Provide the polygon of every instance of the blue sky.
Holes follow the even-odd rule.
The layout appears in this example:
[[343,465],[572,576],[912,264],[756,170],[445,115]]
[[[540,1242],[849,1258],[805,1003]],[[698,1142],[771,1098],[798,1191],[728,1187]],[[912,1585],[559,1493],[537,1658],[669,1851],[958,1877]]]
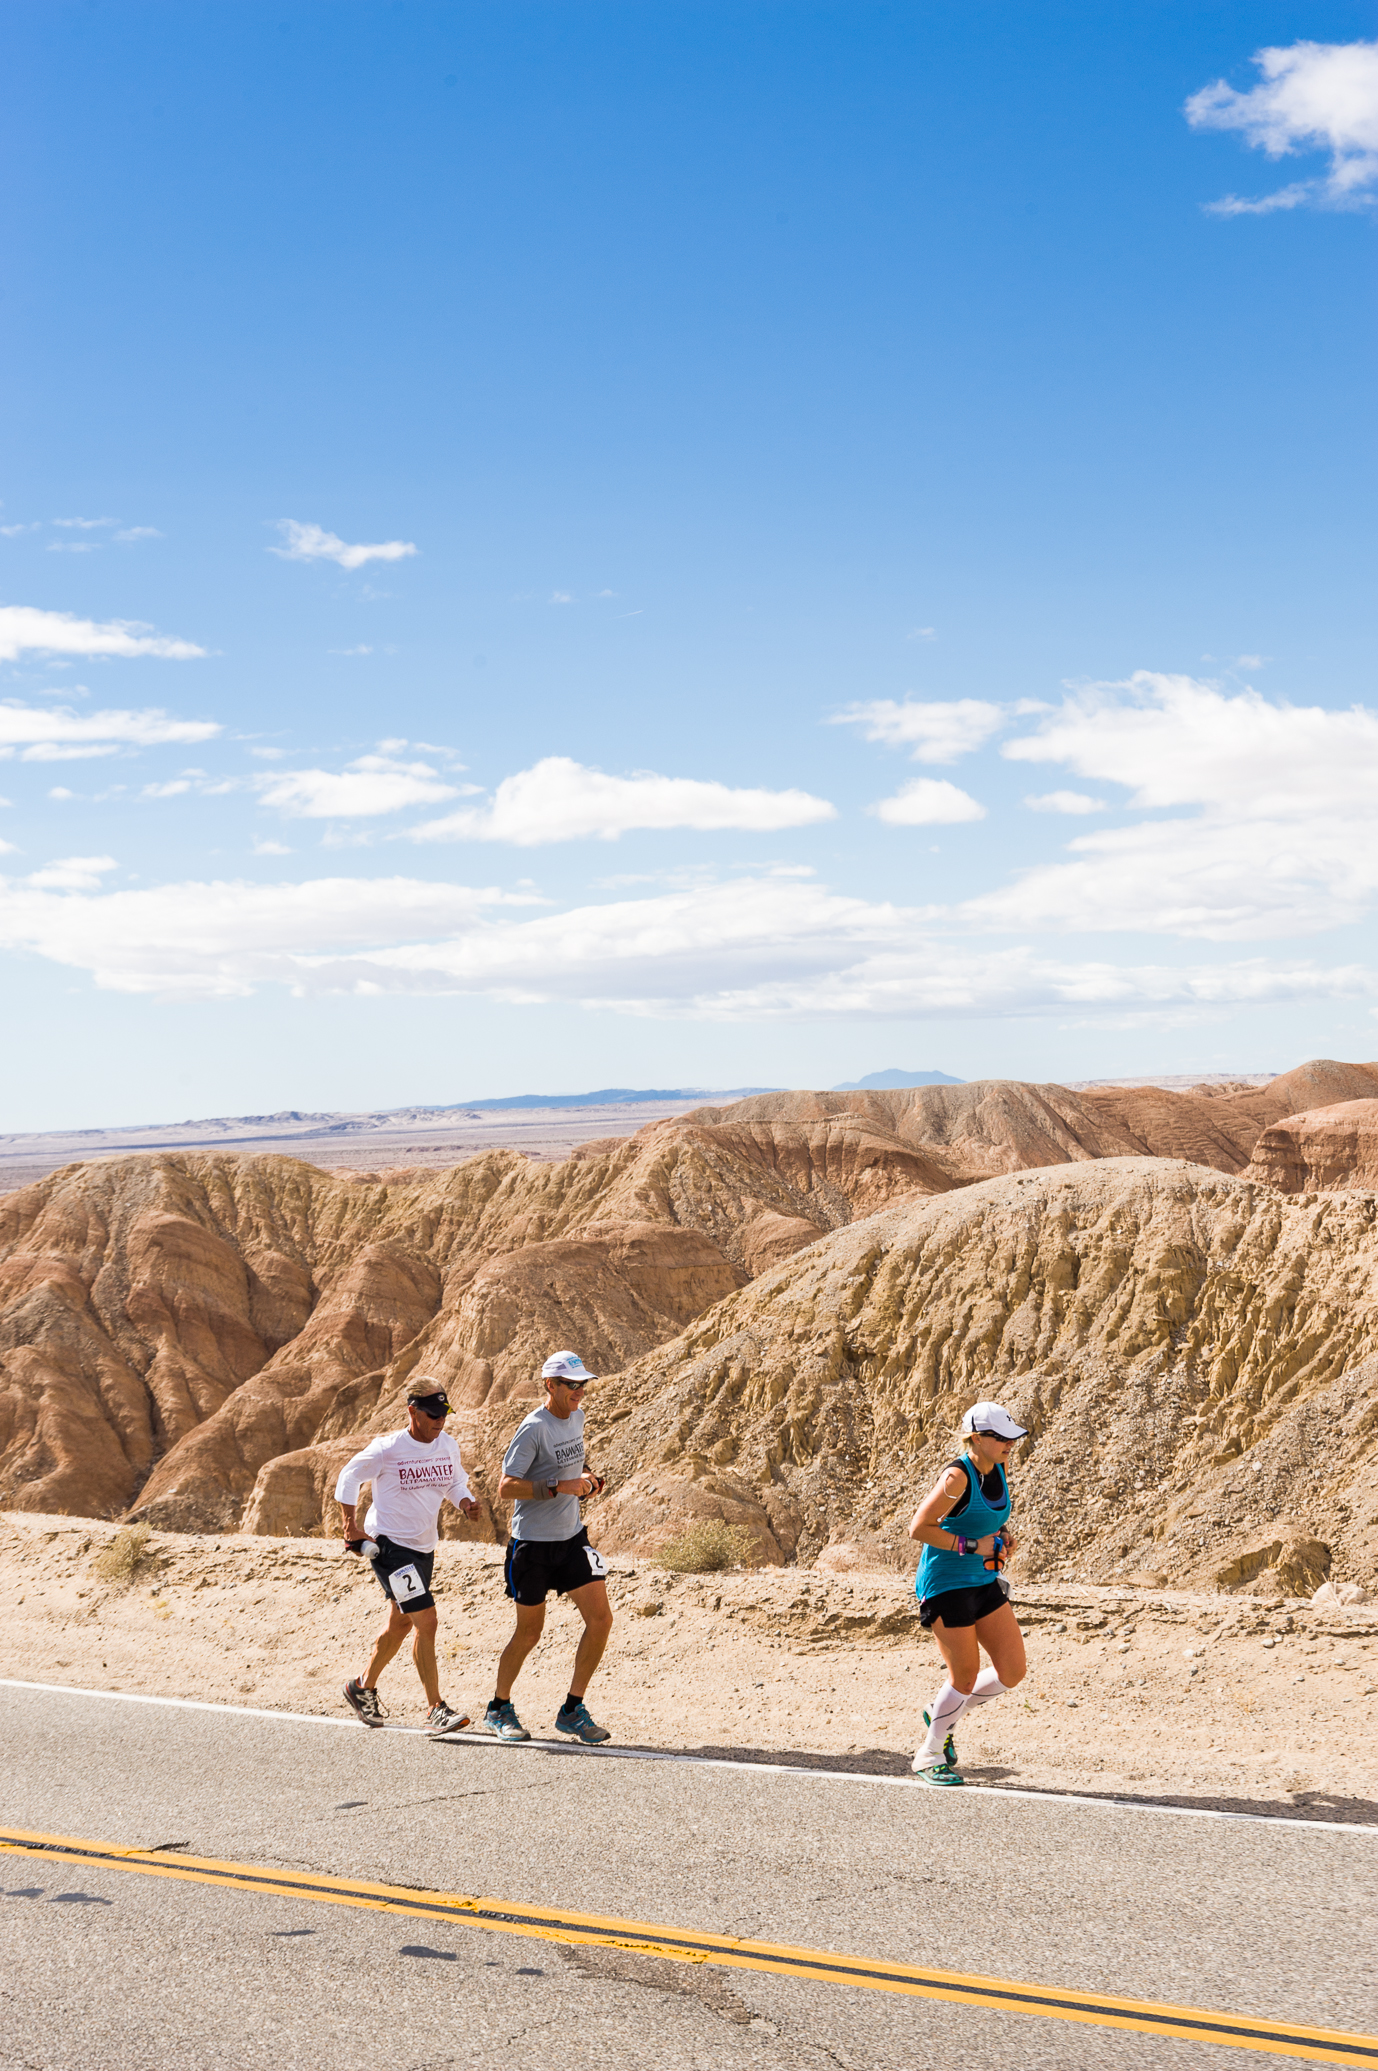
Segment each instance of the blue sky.
[[886,1066],[1039,1079],[1270,1066],[1374,1053],[1377,723],[1372,701],[1372,234],[1378,175],[1378,62],[1371,11],[1349,5],[585,5],[45,3],[0,19],[5,429],[0,461],[0,947],[6,991],[4,1129],[455,1099],[601,1085],[829,1084]]

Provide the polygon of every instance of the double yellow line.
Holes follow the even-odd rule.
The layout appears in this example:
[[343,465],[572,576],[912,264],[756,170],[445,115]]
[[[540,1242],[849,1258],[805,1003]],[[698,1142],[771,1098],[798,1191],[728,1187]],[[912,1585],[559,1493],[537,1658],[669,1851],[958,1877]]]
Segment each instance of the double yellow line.
[[1319,2062],[1378,2067],[1378,2038],[1205,2010],[1047,1987],[671,1928],[657,1924],[519,1905],[492,1898],[471,1897],[101,1844],[76,1838],[0,1829],[0,1850],[66,1866],[102,1867],[298,1900],[309,1900],[509,1933],[565,1944],[622,1948],[674,1961],[713,1964],[1145,2033],[1206,2041],[1267,2053],[1300,2056]]

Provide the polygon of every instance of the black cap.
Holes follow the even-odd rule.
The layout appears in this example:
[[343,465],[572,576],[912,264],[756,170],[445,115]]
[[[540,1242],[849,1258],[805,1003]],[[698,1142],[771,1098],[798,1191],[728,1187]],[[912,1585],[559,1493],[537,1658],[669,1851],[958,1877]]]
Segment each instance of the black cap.
[[415,1390],[409,1392],[408,1399],[409,1404],[414,1404],[429,1416],[439,1418],[449,1414],[452,1407],[443,1388],[436,1387],[425,1391]]

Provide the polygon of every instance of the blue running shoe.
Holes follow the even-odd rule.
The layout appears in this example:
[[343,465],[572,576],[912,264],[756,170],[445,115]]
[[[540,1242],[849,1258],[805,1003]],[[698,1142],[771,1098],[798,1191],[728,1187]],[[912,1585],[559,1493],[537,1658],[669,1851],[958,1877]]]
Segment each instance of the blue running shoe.
[[555,1723],[557,1731],[576,1738],[587,1745],[608,1742],[612,1737],[609,1731],[597,1725],[582,1701],[572,1707],[562,1706],[557,1715]]
[[521,1724],[511,1700],[489,1703],[482,1720],[478,1722],[478,1730],[508,1742],[528,1741],[531,1735]]

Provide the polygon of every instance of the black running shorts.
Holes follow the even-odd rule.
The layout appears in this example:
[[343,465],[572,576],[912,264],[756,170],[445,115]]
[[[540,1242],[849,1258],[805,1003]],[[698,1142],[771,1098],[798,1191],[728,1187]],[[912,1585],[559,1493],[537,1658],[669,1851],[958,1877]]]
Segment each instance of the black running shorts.
[[506,1594],[521,1606],[543,1605],[550,1590],[565,1595],[607,1577],[607,1562],[589,1543],[586,1529],[582,1528],[576,1536],[562,1541],[509,1541],[505,1564]]
[[376,1542],[380,1551],[370,1564],[386,1596],[407,1615],[435,1607],[435,1598],[431,1592],[434,1558],[434,1551],[423,1552],[404,1546],[380,1534]]
[[922,1600],[920,1606],[920,1624],[929,1629],[936,1620],[941,1620],[945,1628],[970,1627],[1008,1602],[1008,1592],[998,1579],[986,1585],[949,1590]]

